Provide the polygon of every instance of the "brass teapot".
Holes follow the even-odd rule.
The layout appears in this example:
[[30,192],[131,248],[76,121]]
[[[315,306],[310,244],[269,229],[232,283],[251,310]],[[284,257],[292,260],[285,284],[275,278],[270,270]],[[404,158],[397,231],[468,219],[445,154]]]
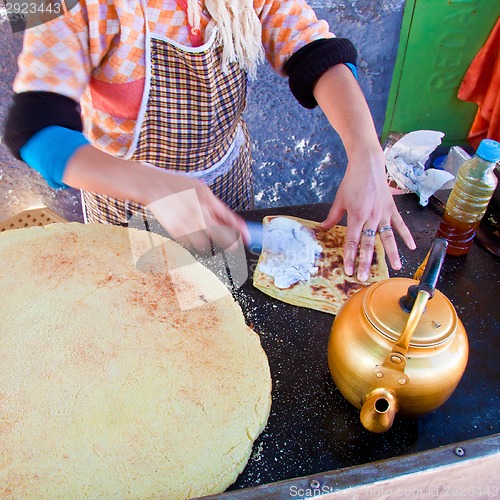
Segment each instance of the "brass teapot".
[[435,410],[450,397],[463,375],[468,359],[468,342],[466,332],[452,304],[442,293],[435,289],[446,251],[447,241],[437,237],[432,244],[421,279],[391,278],[376,283],[352,295],[339,311],[334,321],[328,344],[328,363],[333,380],[344,397],[361,411],[360,419],[364,427],[370,431],[380,433],[391,428],[396,414],[415,416]]

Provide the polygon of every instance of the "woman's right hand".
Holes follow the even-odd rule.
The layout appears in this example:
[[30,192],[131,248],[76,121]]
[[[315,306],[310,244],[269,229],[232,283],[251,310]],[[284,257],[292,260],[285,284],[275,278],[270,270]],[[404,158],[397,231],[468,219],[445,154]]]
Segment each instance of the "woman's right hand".
[[167,193],[146,205],[160,223],[177,242],[186,247],[210,252],[212,244],[221,251],[229,248],[238,241],[240,234],[246,244],[249,239],[247,226],[243,219],[236,214],[211,192],[208,186],[202,182],[185,174],[165,171],[165,186],[168,186]]

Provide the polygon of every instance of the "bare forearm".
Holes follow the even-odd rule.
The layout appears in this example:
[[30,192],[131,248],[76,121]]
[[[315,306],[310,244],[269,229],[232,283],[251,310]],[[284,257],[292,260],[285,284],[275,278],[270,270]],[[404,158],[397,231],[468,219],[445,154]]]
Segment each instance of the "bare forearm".
[[[102,152],[91,146],[80,147],[71,158],[66,167],[63,180],[65,184],[76,188],[107,195],[116,199],[134,201],[143,205],[147,205],[158,220],[173,237],[199,248],[207,247],[207,234],[224,249],[235,242],[240,233],[247,243],[249,240],[248,230],[244,221],[213,195],[207,185],[191,177],[155,167],[146,163],[119,159]],[[234,230],[231,234],[230,243],[221,237],[222,231],[214,232],[211,228],[225,226]]]
[[316,100],[331,124],[340,136],[349,159],[352,160],[356,155],[369,153],[377,156],[382,153],[371,114],[362,92],[351,71],[342,63],[331,68],[320,77],[313,90]]
[[169,194],[168,183],[164,171],[140,162],[125,160],[113,157],[89,145],[77,150],[68,163],[65,170],[63,180],[65,184],[75,188],[106,195],[117,199],[134,201],[145,205]]

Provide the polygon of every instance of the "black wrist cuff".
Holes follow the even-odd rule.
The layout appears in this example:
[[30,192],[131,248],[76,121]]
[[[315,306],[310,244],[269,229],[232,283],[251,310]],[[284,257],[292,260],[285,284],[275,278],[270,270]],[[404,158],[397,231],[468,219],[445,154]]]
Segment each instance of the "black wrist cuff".
[[291,56],[284,66],[285,73],[289,76],[289,84],[291,92],[301,105],[306,108],[311,109],[318,105],[313,95],[313,88],[315,83],[322,74],[335,65],[342,63],[350,63],[356,66],[357,53],[356,49],[350,40],[343,38],[331,38],[329,39],[322,39],[314,41],[304,46]]
[[8,112],[4,127],[4,142],[16,158],[21,160],[19,152],[26,142],[39,131],[49,126],[56,125],[81,132],[83,129],[79,104],[72,99],[59,94],[50,92],[34,91],[15,94],[13,98],[13,103]]

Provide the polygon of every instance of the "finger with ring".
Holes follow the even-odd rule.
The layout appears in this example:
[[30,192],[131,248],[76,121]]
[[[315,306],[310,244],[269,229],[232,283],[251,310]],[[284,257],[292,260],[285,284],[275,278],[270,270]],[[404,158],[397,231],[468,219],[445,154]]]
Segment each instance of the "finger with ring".
[[385,231],[392,231],[392,226],[390,225],[385,225],[387,226],[382,227],[379,231],[380,234],[384,232]]
[[366,229],[362,231],[362,235],[368,237],[375,237],[376,233],[376,231],[372,229]]

